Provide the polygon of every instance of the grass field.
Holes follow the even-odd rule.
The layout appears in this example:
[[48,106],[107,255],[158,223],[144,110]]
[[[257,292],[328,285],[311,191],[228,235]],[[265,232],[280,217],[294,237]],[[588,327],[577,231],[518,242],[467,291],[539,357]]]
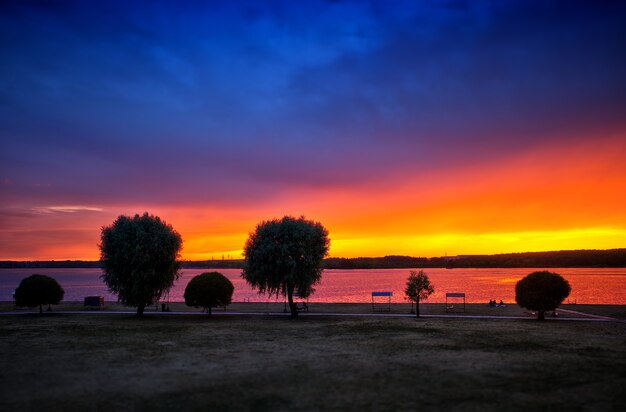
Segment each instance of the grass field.
[[537,322],[528,320],[307,317],[296,320],[274,316],[243,316],[151,315],[141,320],[125,314],[52,314],[41,317],[33,314],[0,316],[0,345],[2,364],[0,372],[0,410],[253,410],[405,410],[409,409],[496,410],[561,409],[584,410],[624,410],[626,406],[626,324],[615,322]]

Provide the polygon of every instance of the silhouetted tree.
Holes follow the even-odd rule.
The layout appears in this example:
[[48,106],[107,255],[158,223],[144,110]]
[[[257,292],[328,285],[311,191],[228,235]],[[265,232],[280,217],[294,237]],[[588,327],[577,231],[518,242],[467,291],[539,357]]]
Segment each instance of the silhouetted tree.
[[231,303],[232,296],[234,289],[232,282],[222,274],[218,272],[207,272],[196,276],[189,282],[185,289],[184,296],[186,306],[201,307],[208,311],[210,317],[212,315],[211,308],[219,306],[225,306]]
[[421,300],[425,300],[434,292],[434,288],[431,284],[427,274],[422,270],[418,271],[410,271],[410,275],[406,284],[405,293],[408,299],[414,301],[416,305],[416,316],[420,318],[419,304]]
[[296,289],[301,298],[307,298],[314,290],[313,286],[320,281],[323,268],[323,258],[327,255],[330,243],[327,230],[318,222],[306,220],[303,216],[297,219],[286,215],[281,220],[275,219],[259,223],[246,242],[243,253],[245,260],[242,276],[253,288],[257,288],[261,294],[266,292],[270,295],[287,295],[292,317],[298,317],[297,305],[293,301],[293,294]]
[[163,221],[158,217],[145,213],[141,216],[137,214],[133,217],[120,215],[111,226],[103,227],[101,233],[101,242],[99,246],[101,253],[101,260],[104,274],[101,276],[111,292],[117,294],[119,301],[127,305],[137,307],[137,316],[142,316],[145,307],[158,301],[164,292],[168,290],[179,276],[180,263],[178,259],[182,244],[181,236],[168,224]]
[[23,279],[15,292],[15,302],[17,306],[34,308],[39,305],[41,315],[43,312],[42,305],[58,304],[63,298],[64,294],[64,290],[54,278],[44,275],[38,274],[34,274]]
[[515,290],[516,294],[516,301],[520,306],[537,312],[538,320],[544,320],[544,315],[545,311],[555,310],[571,292],[571,288],[568,282],[561,275],[547,271],[538,271],[530,274],[517,282]]

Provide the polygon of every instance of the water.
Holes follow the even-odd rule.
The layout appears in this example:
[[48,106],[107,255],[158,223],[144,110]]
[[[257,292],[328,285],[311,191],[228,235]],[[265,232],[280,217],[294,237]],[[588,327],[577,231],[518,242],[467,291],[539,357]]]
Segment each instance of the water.
[[[527,274],[539,269],[425,269],[435,289],[435,293],[426,302],[436,303],[445,302],[445,292],[465,292],[467,303],[484,303],[492,299],[514,302],[514,290],[516,282]],[[310,297],[309,302],[331,302],[354,303],[371,302],[371,291],[393,291],[392,302],[400,303],[405,302],[403,292],[410,269],[368,269],[366,270],[329,270],[325,271],[315,293]],[[101,295],[108,301],[115,301],[116,297],[109,292],[99,277],[101,273],[101,269],[0,269],[0,301],[11,301],[13,292],[23,278],[35,273],[39,273],[54,277],[65,290],[65,301],[82,301],[86,295]],[[626,268],[611,269],[597,268],[549,269],[562,275],[571,283],[572,291],[567,301],[583,304],[626,304]],[[252,290],[240,276],[241,269],[221,269],[220,271],[233,282],[235,289],[233,301],[265,302],[276,298],[269,298]],[[192,277],[209,270],[203,269],[184,269],[180,278],[170,292],[169,301],[184,301],[183,295],[185,287]]]

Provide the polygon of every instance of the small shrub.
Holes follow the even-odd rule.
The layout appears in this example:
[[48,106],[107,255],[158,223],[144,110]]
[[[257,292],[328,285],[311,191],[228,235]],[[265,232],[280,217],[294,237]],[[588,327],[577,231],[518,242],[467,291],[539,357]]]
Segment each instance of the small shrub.
[[538,271],[530,274],[517,282],[515,290],[516,294],[516,301],[520,306],[536,312],[537,310],[538,320],[544,320],[545,311],[555,310],[571,292],[571,288],[568,282],[559,274],[547,271]]
[[234,289],[232,282],[222,274],[218,272],[207,272],[194,277],[188,284],[185,290],[184,295],[186,306],[201,307],[208,311],[211,317],[211,307],[225,306],[231,303],[232,296]]
[[39,306],[41,315],[43,312],[42,305],[58,304],[63,298],[64,294],[64,290],[54,278],[45,275],[37,274],[32,275],[23,279],[15,292],[15,302],[17,306],[33,308]]

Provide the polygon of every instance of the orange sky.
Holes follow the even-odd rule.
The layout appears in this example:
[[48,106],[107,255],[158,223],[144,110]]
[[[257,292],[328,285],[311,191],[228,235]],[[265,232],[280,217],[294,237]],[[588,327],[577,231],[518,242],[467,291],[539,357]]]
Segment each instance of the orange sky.
[[189,260],[239,258],[248,234],[260,220],[278,217],[286,214],[299,215],[322,222],[329,229],[331,240],[330,255],[338,257],[381,256],[391,254],[426,256],[575,249],[600,249],[626,247],[626,162],[626,140],[620,137],[571,144],[567,147],[546,146],[523,152],[512,158],[436,171],[410,170],[402,172],[402,178],[382,179],[367,187],[355,187],[349,190],[331,187],[285,192],[256,204],[228,205],[222,207],[184,206],[163,206],[146,204],[105,206],[93,205],[43,205],[26,217],[6,220],[15,236],[3,245],[1,259],[29,260],[34,259],[98,259],[97,245],[100,227],[111,223],[117,215],[147,212],[159,215],[182,234],[184,241],[183,258]]

